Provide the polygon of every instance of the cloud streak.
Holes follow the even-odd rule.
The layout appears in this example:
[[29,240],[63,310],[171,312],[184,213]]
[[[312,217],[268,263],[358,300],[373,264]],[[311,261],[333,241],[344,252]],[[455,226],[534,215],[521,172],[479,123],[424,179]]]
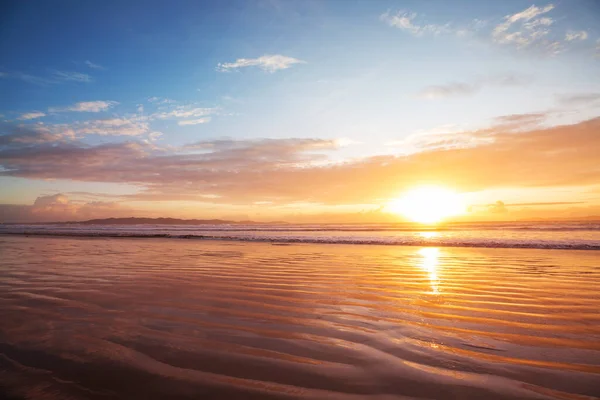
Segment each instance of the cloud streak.
[[585,31],[569,31],[566,33],[565,40],[568,41],[573,41],[577,40],[582,41],[587,39],[589,34]]
[[77,112],[98,112],[105,111],[116,105],[120,104],[115,101],[89,101],[87,102],[80,102],[68,107],[61,108],[59,107],[55,107],[49,108],[48,112],[64,112],[68,111]]
[[432,24],[420,24],[415,21],[417,17],[417,13],[404,12],[400,11],[395,14],[393,14],[389,11],[380,16],[380,19],[392,27],[394,27],[404,31],[414,36],[435,35],[445,34],[452,32],[449,23],[444,25]]
[[446,84],[429,86],[425,88],[417,94],[416,98],[426,99],[430,100],[473,95],[487,86],[514,87],[523,86],[527,84],[531,81],[531,77],[513,74],[507,74],[479,79],[472,82],[453,82]]
[[520,50],[527,49],[535,49],[547,54],[554,55],[562,52],[573,42],[585,41],[589,36],[587,31],[570,29],[565,32],[558,32],[555,26],[555,20],[548,15],[556,8],[553,4],[538,7],[534,5],[513,14],[507,15],[499,23],[493,24],[488,20],[475,19],[463,26],[457,26],[450,22],[444,23],[430,23],[419,20],[417,13],[402,11],[394,13],[389,11],[380,15],[380,20],[390,26],[416,37],[451,35],[461,38],[475,38],[482,39],[501,46],[513,47]]
[[98,70],[103,70],[106,68],[98,64],[92,62],[88,60],[87,60],[83,63],[86,65],[90,68]]
[[[94,145],[87,145],[77,142],[50,142],[41,140],[43,133],[30,134],[30,141],[22,141],[22,135],[0,136],[0,175],[37,179],[68,179],[78,181],[126,183],[140,186],[143,190],[137,194],[128,196],[130,200],[168,200],[185,198],[191,200],[206,201],[206,195],[219,196],[219,203],[242,204],[265,201],[281,204],[293,202],[316,202],[326,204],[359,204],[376,203],[395,196],[398,191],[420,182],[453,182],[457,190],[473,191],[494,188],[593,185],[600,181],[600,168],[596,159],[600,149],[597,133],[600,128],[600,118],[576,124],[543,129],[535,128],[517,133],[502,127],[463,133],[479,141],[474,146],[440,147],[426,148],[420,152],[401,156],[387,155],[334,163],[323,163],[330,160],[329,153],[339,148],[335,140],[305,139],[219,140],[197,142],[181,148],[161,148],[141,142],[128,142]],[[508,121],[519,120],[515,116]]]
[[20,115],[17,119],[22,120],[30,120],[40,118],[46,116],[46,114],[42,112],[36,111],[32,112],[26,113]]
[[55,81],[73,82],[77,82],[86,83],[92,82],[92,78],[88,74],[70,71],[60,71],[56,70],[52,72],[52,76]]
[[241,69],[239,68],[257,67],[267,72],[272,73],[281,70],[287,69],[297,64],[302,64],[306,63],[305,61],[292,57],[281,55],[265,55],[260,57],[252,59],[241,58],[236,60],[235,62],[223,63],[219,63],[217,66],[217,71],[226,72]]

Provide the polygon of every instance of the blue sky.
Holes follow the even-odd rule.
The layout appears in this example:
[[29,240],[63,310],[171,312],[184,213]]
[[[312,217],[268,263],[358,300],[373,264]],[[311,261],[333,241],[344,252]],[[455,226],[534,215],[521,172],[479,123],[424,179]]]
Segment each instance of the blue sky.
[[[535,120],[535,128],[576,123],[598,116],[598,103],[594,95],[600,92],[600,4],[592,0],[549,2],[515,1],[320,1],[260,0],[252,1],[103,2],[41,1],[3,3],[0,31],[0,108],[5,136],[18,131],[32,131],[63,145],[86,147],[139,142],[155,155],[184,155],[199,151],[205,156],[216,140],[234,140],[234,147],[263,140],[316,139],[334,144],[300,151],[325,155],[302,163],[315,166],[385,155],[401,155],[430,150],[440,135],[452,137],[451,147],[475,146],[487,140],[466,133],[500,125],[500,118],[517,115],[544,114]],[[134,182],[102,176],[75,176],[49,172],[35,175],[1,159],[2,169],[0,203],[31,204],[38,196],[80,192],[101,192],[112,195],[151,191],[165,192],[153,182]],[[364,204],[377,204],[380,198],[364,200]],[[189,146],[202,141],[204,146]]]

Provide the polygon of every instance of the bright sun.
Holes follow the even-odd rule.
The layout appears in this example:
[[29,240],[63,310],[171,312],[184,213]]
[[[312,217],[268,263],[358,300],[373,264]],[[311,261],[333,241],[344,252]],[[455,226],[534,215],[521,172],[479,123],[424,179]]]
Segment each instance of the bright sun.
[[464,213],[466,208],[464,203],[460,196],[452,191],[441,187],[433,186],[421,187],[409,191],[399,198],[393,200],[387,204],[386,208],[393,213],[400,214],[415,222],[429,224],[436,223],[441,221],[446,218]]

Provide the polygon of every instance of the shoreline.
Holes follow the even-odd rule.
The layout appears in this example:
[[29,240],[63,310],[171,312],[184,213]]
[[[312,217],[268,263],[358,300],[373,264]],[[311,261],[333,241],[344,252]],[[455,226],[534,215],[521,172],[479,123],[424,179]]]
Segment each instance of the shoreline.
[[269,243],[276,245],[316,244],[331,245],[349,245],[399,247],[428,247],[451,248],[478,248],[501,249],[517,249],[585,251],[600,251],[600,244],[588,245],[567,245],[524,243],[479,243],[422,241],[404,242],[399,242],[371,240],[349,240],[313,238],[307,237],[301,239],[297,238],[241,237],[210,235],[183,235],[161,234],[130,234],[98,233],[57,232],[51,234],[43,232],[0,232],[0,236],[16,236],[21,237],[68,238],[93,239],[97,238],[114,239],[162,239],[193,240],[217,242],[262,243]]

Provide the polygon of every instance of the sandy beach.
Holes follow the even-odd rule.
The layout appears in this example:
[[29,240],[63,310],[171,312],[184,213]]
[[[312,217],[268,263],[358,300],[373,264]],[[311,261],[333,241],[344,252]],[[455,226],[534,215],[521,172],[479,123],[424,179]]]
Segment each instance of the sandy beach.
[[600,394],[600,272],[596,251],[519,249],[452,248],[315,244],[277,244],[164,239],[31,237],[0,236],[0,394],[7,398],[81,399],[130,398],[244,398],[358,399],[417,398],[442,399],[589,399]]

